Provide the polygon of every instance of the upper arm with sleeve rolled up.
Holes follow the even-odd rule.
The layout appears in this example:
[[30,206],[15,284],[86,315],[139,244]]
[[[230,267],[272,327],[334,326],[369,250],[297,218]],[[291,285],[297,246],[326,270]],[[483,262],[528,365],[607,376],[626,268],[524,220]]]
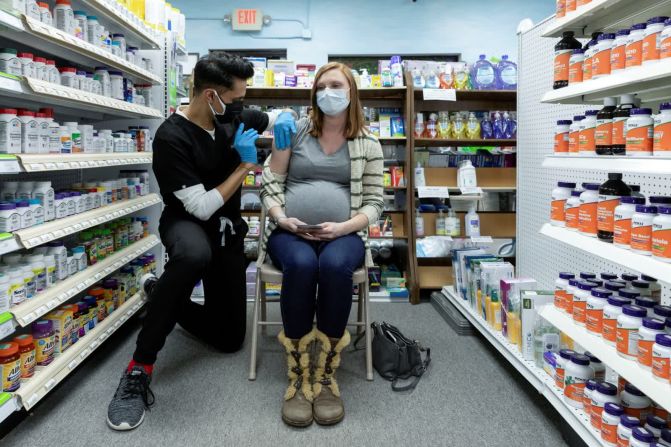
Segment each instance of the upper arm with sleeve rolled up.
[[284,195],[286,183],[287,174],[280,174],[272,172],[270,165],[272,154],[264,164],[264,168],[262,174],[262,189],[260,194],[263,205],[267,210],[278,206],[283,208],[285,205],[285,199]]
[[358,212],[367,216],[370,224],[374,224],[379,220],[384,208],[383,193],[384,189],[383,184],[383,176],[384,160],[382,150],[378,141],[373,144],[370,144],[367,151],[363,175],[363,190],[362,205]]

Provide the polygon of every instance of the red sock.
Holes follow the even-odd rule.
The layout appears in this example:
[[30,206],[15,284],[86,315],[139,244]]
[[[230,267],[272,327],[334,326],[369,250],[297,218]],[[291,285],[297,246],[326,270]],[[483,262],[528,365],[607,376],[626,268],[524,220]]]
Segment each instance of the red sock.
[[150,365],[137,362],[136,361],[132,359],[129,364],[127,368],[127,372],[130,372],[135,366],[139,366],[143,367],[148,375],[152,375],[154,365]]

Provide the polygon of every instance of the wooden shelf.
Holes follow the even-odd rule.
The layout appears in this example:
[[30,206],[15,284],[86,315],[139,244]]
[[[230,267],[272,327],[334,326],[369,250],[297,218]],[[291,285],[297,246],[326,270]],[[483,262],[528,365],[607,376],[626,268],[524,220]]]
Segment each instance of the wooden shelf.
[[[245,99],[250,100],[268,99],[269,100],[295,100],[310,101],[311,89],[306,88],[288,87],[280,88],[270,87],[248,87],[246,92]],[[361,100],[370,100],[393,99],[398,100],[406,97],[407,87],[390,87],[388,88],[359,88],[359,95]]]
[[417,260],[419,266],[433,266],[437,267],[444,266],[452,266],[452,261],[451,257],[418,257]]
[[[516,238],[516,213],[512,212],[477,212],[480,218],[481,234],[484,236],[490,236],[494,238]],[[439,213],[433,212],[429,213],[423,211],[421,214],[424,220],[424,230],[425,236],[436,236],[436,219]],[[457,213],[460,219],[462,234],[460,237],[465,237],[463,233],[465,227],[464,220],[466,213]]]
[[453,273],[451,266],[418,266],[417,270],[420,289],[442,289],[444,286],[452,284]]
[[[478,186],[484,189],[491,188],[504,188],[512,190],[516,190],[516,168],[476,168],[476,174]],[[458,168],[426,168],[424,169],[427,186],[446,186],[452,188],[457,188],[457,176]]]
[[414,141],[414,147],[476,147],[483,146],[487,147],[516,146],[517,144],[516,139],[476,139],[472,140],[460,139],[442,139],[420,138],[416,138]]

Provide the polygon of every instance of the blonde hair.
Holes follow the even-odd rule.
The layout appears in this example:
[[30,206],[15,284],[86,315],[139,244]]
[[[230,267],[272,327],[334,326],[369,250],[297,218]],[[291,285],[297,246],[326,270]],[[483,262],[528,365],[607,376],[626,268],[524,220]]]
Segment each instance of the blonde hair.
[[336,69],[342,73],[349,82],[350,90],[350,103],[348,107],[346,124],[344,132],[346,139],[353,139],[365,135],[367,131],[365,127],[365,123],[357,86],[350,69],[344,64],[337,62],[331,62],[321,67],[318,71],[315,77],[311,93],[311,110],[310,115],[312,126],[310,133],[313,137],[320,137],[322,133],[324,114],[317,104],[317,86],[320,79],[326,72]]

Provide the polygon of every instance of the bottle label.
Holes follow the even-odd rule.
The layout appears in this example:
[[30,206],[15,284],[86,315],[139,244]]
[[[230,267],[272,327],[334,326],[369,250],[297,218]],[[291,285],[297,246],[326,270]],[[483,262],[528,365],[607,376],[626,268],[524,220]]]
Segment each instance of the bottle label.
[[590,406],[591,411],[585,413],[590,414],[590,421],[592,426],[596,429],[600,431],[602,424],[602,415],[604,408],[601,406],[595,405]]
[[573,310],[573,303],[574,295],[567,292],[565,294],[565,298],[564,303],[566,312],[570,315],[572,316]]
[[646,421],[647,416],[650,414],[651,410],[650,406],[642,408],[636,408],[629,406],[628,407],[623,399],[622,404],[624,408],[624,412],[625,414],[639,419],[642,423]]
[[598,231],[614,233],[614,213],[615,209],[620,203],[620,196],[600,195],[597,210],[597,227]]
[[586,328],[587,330],[596,334],[601,334],[603,330],[603,309],[597,309],[591,308],[588,304],[586,312]]
[[585,385],[585,379],[581,377],[567,375],[565,379],[565,387],[564,394],[566,398],[575,402],[582,402],[583,400]]
[[0,385],[3,391],[10,392],[17,390],[20,386],[21,370],[21,362],[19,358],[18,360],[11,362],[3,364],[0,370]]
[[653,350],[652,355],[652,369],[653,375],[657,377],[668,381],[670,374],[670,359],[660,352]]
[[671,259],[671,229],[660,229],[664,227],[658,224],[654,224],[652,234],[652,252],[653,256],[667,259]]
[[560,309],[565,310],[565,291],[561,289],[556,289],[554,295],[554,304],[556,308]]
[[627,152],[652,153],[654,130],[652,125],[644,125],[640,126],[627,124],[626,129],[626,148]]
[[579,206],[575,206],[573,207],[569,207],[565,209],[565,217],[566,227],[568,228],[579,229]]
[[665,58],[671,57],[671,35],[668,36],[661,40],[660,45],[660,58],[664,59]]
[[651,367],[652,365],[652,347],[655,341],[639,339],[638,344],[638,363],[644,366]]
[[617,435],[617,447],[629,447],[630,439],[631,435],[623,432],[623,433]]
[[602,421],[601,428],[601,437],[603,441],[609,445],[615,446],[617,442],[617,425],[613,425],[607,424]]
[[639,336],[637,328],[623,328],[618,324],[616,331],[616,347],[618,352],[627,356],[636,358],[638,353],[638,346]]
[[583,6],[591,2],[591,0],[577,0],[577,7]]
[[647,61],[658,60],[660,57],[660,51],[658,45],[658,40],[661,35],[661,31],[654,33],[649,35],[644,38],[642,45],[642,59],[644,62]]
[[565,369],[562,367],[557,367],[555,370],[555,384],[558,388],[563,389],[564,387],[564,381]]
[[653,152],[671,152],[671,122],[667,122],[663,123],[660,123],[656,125],[654,129],[653,142]]
[[614,343],[616,342],[617,319],[604,318],[602,320],[602,336],[604,340]]
[[555,153],[568,153],[569,149],[569,134],[566,132],[562,132],[555,135],[554,150]]
[[559,200],[553,200],[551,204],[551,220],[559,222],[565,222],[565,207],[566,199]]
[[576,0],[566,0],[566,10],[567,12],[571,11],[575,11],[576,7]]
[[625,131],[625,124],[627,119],[628,118],[624,117],[613,118],[612,131],[612,145],[618,145],[623,146],[626,144]]
[[569,67],[571,54],[573,50],[569,49],[562,50],[555,50],[554,69],[554,82],[563,81],[569,81]]
[[625,67],[627,68],[635,66],[640,66],[642,62],[642,40],[637,40],[626,45],[626,60]]
[[579,132],[579,152],[594,152],[596,148],[595,131],[595,127],[588,127]]
[[34,375],[36,362],[35,355],[35,350],[33,349],[25,353],[21,354],[21,378],[26,379],[31,377]]
[[623,44],[612,48],[610,55],[610,64],[611,72],[616,70],[620,70],[624,69],[626,65],[626,54],[625,50],[627,46]]
[[573,305],[573,318],[575,322],[581,325],[585,325],[586,321],[586,305],[587,305],[586,301],[576,301],[574,296]]
[[613,124],[612,119],[597,119],[597,125],[595,135],[596,146],[610,146],[612,143],[612,133]]
[[586,234],[593,235],[597,235],[597,208],[598,204],[595,202],[590,203],[584,203],[580,205],[579,210],[579,231]]
[[634,250],[644,251],[647,252],[651,252],[652,248],[652,225],[645,225],[637,226],[634,221],[632,225],[631,236],[631,248]]
[[592,62],[592,77],[598,76],[609,75],[611,72],[610,56],[611,50],[607,48],[607,50],[600,51],[594,55]]
[[583,81],[591,80],[592,76],[592,57],[590,56],[586,56],[583,63]]
[[580,61],[569,65],[569,84],[579,83],[583,81],[583,61]]
[[614,244],[629,246],[631,242],[631,218],[627,218],[617,219],[617,216],[614,222]]
[[571,153],[578,153],[579,151],[579,131],[569,132],[569,137],[568,152]]

